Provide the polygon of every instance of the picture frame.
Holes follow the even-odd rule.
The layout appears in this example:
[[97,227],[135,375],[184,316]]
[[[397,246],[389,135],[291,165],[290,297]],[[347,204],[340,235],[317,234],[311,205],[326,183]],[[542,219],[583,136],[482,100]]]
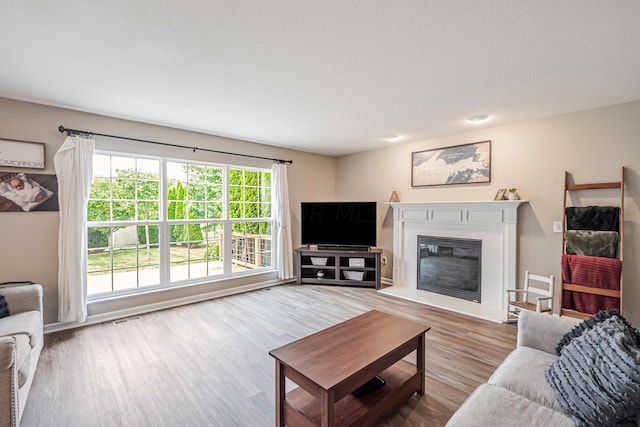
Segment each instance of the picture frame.
[[0,172],[0,212],[24,212],[47,211],[59,211],[57,175],[53,174],[43,174],[16,172]]
[[503,188],[498,190],[494,198],[494,200],[504,200],[507,190],[506,188]]
[[45,168],[45,143],[16,140],[4,139],[0,138],[0,167],[20,168],[41,169]]
[[491,140],[441,148],[421,151],[412,153],[411,186],[415,187],[458,184],[485,183],[491,182]]

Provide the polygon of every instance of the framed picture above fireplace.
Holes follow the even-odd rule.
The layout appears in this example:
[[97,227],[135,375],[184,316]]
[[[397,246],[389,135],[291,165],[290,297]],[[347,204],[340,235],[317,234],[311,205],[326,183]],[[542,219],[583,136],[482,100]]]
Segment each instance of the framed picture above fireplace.
[[416,152],[412,153],[412,187],[455,184],[486,183],[491,182],[491,141],[484,141],[474,143]]

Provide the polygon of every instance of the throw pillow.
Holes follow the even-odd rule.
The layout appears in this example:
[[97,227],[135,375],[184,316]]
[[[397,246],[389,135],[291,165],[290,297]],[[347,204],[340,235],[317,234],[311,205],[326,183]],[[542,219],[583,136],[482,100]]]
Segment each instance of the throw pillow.
[[[604,310],[600,311],[584,321],[575,326],[572,330],[565,334],[560,341],[555,349],[556,355],[560,356],[563,348],[575,338],[579,337],[586,331],[591,329],[601,322],[615,315],[619,317],[620,313],[618,309],[613,309],[611,310]],[[621,320],[626,324],[628,328],[634,329],[625,319],[620,316]],[[637,331],[636,334],[640,335]]]
[[629,327],[627,322],[618,315],[613,315],[576,337],[567,344],[559,357],[545,373],[546,380],[554,390],[559,403],[565,413],[572,418],[577,426],[611,426],[621,422],[634,421],[640,412],[640,346],[637,341],[637,331]]
[[10,315],[8,306],[6,300],[4,296],[0,294],[0,318],[2,318],[6,317]]

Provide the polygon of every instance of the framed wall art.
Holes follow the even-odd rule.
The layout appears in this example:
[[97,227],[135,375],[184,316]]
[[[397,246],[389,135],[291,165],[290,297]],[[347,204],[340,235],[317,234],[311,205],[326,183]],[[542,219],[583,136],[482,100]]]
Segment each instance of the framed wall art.
[[0,167],[24,168],[45,169],[45,144],[43,143],[3,139],[0,138]]
[[29,174],[13,172],[0,172],[0,212],[23,212],[40,211],[58,211],[59,207],[57,194],[58,190],[57,177],[53,174]]
[[469,144],[422,151],[412,153],[412,187],[440,185],[455,184],[486,183],[490,182],[491,176],[491,141],[484,141]]

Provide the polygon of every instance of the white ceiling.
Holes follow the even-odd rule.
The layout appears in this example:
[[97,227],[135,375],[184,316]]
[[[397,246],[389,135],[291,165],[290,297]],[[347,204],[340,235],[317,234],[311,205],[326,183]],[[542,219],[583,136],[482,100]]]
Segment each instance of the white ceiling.
[[[400,142],[415,141],[489,127],[640,99],[640,0],[196,0],[185,2],[162,0],[113,0],[100,2],[83,0],[6,0],[0,3],[0,96],[330,155],[342,155],[386,146],[385,135],[401,135]],[[481,125],[470,125],[464,119],[477,114],[489,114],[490,120]]]

